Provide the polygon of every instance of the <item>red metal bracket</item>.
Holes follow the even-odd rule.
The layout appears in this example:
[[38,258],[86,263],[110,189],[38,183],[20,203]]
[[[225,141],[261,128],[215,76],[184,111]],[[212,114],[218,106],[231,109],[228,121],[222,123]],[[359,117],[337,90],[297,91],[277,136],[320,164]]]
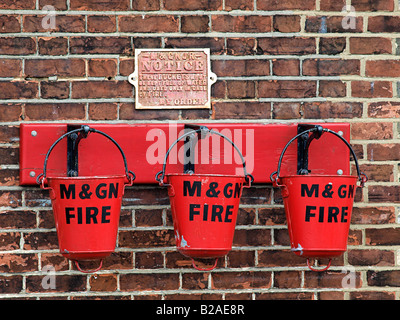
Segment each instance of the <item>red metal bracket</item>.
[[[107,124],[90,123],[89,126],[105,132],[117,141],[126,155],[128,166],[136,175],[135,183],[156,184],[155,176],[162,168],[165,154],[169,147],[184,131],[185,123],[165,123]],[[231,123],[217,123],[212,122],[200,124],[214,130],[217,130],[230,138],[242,152],[245,158],[248,172],[254,176],[254,183],[271,183],[270,174],[276,170],[280,154],[287,142],[297,134],[298,124]],[[36,178],[43,170],[44,159],[49,148],[61,135],[66,133],[68,124],[60,123],[29,123],[20,125],[20,185],[36,185]],[[101,135],[90,135],[79,143],[79,176],[123,174],[124,168],[120,154],[113,144]],[[196,173],[238,174],[243,172],[242,164],[230,144],[226,144],[221,138],[210,136],[199,140],[195,147]],[[345,145],[330,135],[325,135],[313,142],[309,152],[308,166],[315,174],[334,174],[341,169],[344,175],[350,173],[350,153]],[[47,176],[67,176],[67,142],[64,138],[54,149],[48,161]],[[166,172],[183,172],[184,168],[183,160],[184,142],[179,142],[176,147],[176,151],[170,154]],[[297,145],[288,148],[282,163],[282,174],[296,174],[297,166]],[[350,135],[350,125],[345,123],[318,123],[321,125],[337,132],[341,131],[345,139],[349,141]]]

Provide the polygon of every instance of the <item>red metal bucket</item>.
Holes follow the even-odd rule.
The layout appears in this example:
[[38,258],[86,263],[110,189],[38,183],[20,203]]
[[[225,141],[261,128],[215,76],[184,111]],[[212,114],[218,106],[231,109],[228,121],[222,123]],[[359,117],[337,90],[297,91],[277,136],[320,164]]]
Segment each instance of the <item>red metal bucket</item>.
[[[180,253],[192,259],[193,267],[199,270],[208,271],[215,268],[219,257],[223,257],[232,249],[232,245],[241,195],[243,187],[250,187],[253,177],[247,173],[244,158],[233,142],[221,134],[212,130],[207,132],[218,134],[228,140],[241,155],[244,171],[244,176],[208,174],[165,174],[165,167],[169,152],[176,143],[190,134],[190,132],[181,136],[170,148],[165,157],[163,170],[156,175],[156,180],[163,186],[168,186],[168,192],[170,199],[175,235],[176,245]],[[193,258],[215,258],[215,263],[211,268],[203,269],[196,266]],[[167,185],[163,181],[165,175],[167,179]]]
[[[366,180],[366,176],[360,172],[356,156],[348,143],[338,134],[328,129],[323,129],[323,132],[329,132],[341,138],[350,149],[356,163],[358,176],[328,175],[316,175],[310,174],[279,177],[281,161],[289,144],[302,135],[316,130],[310,129],[294,137],[286,146],[281,155],[278,166],[278,171],[270,175],[274,185],[280,187],[284,203],[292,251],[297,255],[307,258],[309,268],[316,271],[322,271],[329,268],[331,260],[326,268],[319,270],[312,269],[309,263],[309,258],[330,258],[342,255],[347,249],[347,243],[354,198],[357,187],[362,187]],[[360,185],[356,184],[360,180]],[[276,173],[277,177],[273,178]]]
[[[60,250],[61,254],[67,258],[75,261],[78,269],[84,272],[76,261],[85,260],[101,259],[100,267],[91,272],[101,269],[102,259],[110,255],[115,249],[123,193],[125,185],[132,185],[135,176],[132,172],[127,170],[125,156],[119,147],[125,163],[126,175],[83,177],[46,177],[47,160],[52,150],[61,139],[75,132],[79,132],[84,129],[73,130],[59,138],[52,146],[46,156],[43,174],[38,177],[38,181],[43,189],[48,189],[50,194]],[[97,130],[89,128],[90,132],[100,133],[110,138],[105,134]],[[47,181],[48,187],[44,186]],[[130,183],[125,184],[126,180]]]

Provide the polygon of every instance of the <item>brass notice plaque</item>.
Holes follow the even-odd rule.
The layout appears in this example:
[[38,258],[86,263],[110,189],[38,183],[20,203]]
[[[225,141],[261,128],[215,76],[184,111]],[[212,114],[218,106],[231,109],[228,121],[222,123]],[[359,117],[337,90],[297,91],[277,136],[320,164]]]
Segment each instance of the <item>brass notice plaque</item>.
[[135,49],[135,72],[129,75],[128,80],[131,84],[135,86],[135,109],[176,109],[199,108],[211,108],[210,95],[211,85],[216,82],[217,76],[210,69],[210,49]]

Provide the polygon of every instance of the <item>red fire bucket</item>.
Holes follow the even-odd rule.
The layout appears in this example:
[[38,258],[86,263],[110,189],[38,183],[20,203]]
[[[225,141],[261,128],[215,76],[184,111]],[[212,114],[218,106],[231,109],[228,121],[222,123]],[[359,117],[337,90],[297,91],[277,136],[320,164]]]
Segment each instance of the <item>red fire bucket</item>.
[[[125,186],[132,185],[135,178],[134,172],[128,171],[125,155],[119,145],[107,134],[87,126],[82,126],[82,128],[70,131],[59,138],[50,148],[45,159],[43,173],[38,176],[37,181],[43,189],[49,189],[57,232],[60,251],[63,256],[74,261],[78,269],[83,272],[95,272],[101,268],[103,258],[107,257],[114,251],[118,229],[122,198]],[[74,133],[79,133],[84,131],[102,134],[113,142],[121,152],[125,166],[125,175],[100,176],[88,177],[46,177],[47,162],[51,152],[58,142],[64,138]],[[95,270],[85,271],[80,268],[78,261],[83,260],[93,260],[100,259],[100,266]]]
[[[168,155],[177,142],[190,135],[193,131],[184,134],[175,141],[168,150],[164,160],[163,170],[157,173],[156,179],[161,186],[168,186],[168,192],[170,199],[175,235],[176,245],[180,253],[192,259],[192,266],[198,270],[205,271],[213,270],[216,266],[219,258],[225,256],[232,248],[232,244],[236,223],[238,210],[243,187],[250,187],[254,178],[247,172],[244,158],[237,146],[228,138],[220,133],[203,127],[195,132],[216,134],[229,141],[239,154],[242,160],[244,176],[210,174],[178,173],[164,175],[165,171]],[[212,258],[216,261],[211,268],[204,269],[197,267],[193,258]],[[165,175],[168,183],[163,183]]]
[[[299,134],[289,141],[283,150],[278,163],[278,170],[270,175],[274,185],[280,187],[284,203],[292,251],[297,255],[307,258],[307,264],[312,271],[323,271],[329,268],[332,257],[342,255],[347,249],[347,242],[355,193],[358,187],[362,187],[367,180],[366,175],[360,172],[356,156],[349,143],[337,133],[328,129],[320,127],[321,133],[328,132],[340,138],[350,150],[356,164],[358,176],[336,175],[315,175],[302,172],[307,175],[295,175],[283,177],[279,175],[283,155],[290,144],[299,137],[310,132],[316,132],[318,128],[309,129]],[[315,269],[310,266],[309,258],[330,258],[328,265],[322,269]]]

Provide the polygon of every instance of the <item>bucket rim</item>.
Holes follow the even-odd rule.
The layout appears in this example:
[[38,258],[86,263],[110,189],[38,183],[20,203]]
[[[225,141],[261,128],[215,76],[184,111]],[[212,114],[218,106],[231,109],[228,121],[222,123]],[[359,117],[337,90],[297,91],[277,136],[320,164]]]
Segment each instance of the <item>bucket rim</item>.
[[307,175],[294,175],[280,176],[279,179],[296,178],[351,178],[358,179],[358,176],[348,175],[332,175],[314,174],[309,174]]
[[221,177],[236,178],[240,178],[245,179],[245,176],[243,175],[232,175],[214,174],[207,174],[189,173],[168,173],[164,175],[167,176],[183,176],[188,177],[188,176],[207,177]]
[[122,174],[120,175],[101,176],[86,176],[68,177],[63,176],[61,177],[55,177],[47,176],[46,179],[49,180],[90,180],[97,179],[95,180],[102,179],[115,179],[120,178],[125,179],[126,177],[126,176]]

